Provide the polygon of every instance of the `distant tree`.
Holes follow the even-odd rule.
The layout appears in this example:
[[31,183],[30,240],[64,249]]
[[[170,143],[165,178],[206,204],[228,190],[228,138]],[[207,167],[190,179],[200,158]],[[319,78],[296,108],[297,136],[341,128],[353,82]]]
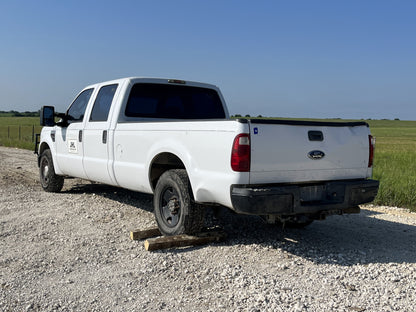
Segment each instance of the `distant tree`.
[[393,119],[396,121],[400,121],[400,119],[398,118]]
[[264,117],[261,115],[256,116],[259,118],[260,118]]
[[250,118],[251,117],[248,113],[247,115],[244,116]]
[[235,114],[234,117],[238,117],[236,118],[241,117],[243,116],[239,114]]

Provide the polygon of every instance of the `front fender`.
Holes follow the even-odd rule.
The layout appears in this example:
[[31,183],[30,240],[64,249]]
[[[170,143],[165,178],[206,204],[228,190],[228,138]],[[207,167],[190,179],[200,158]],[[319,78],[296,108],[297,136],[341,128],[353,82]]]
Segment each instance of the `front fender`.
[[62,175],[63,174],[58,164],[56,156],[56,144],[53,139],[53,135],[56,129],[52,128],[46,127],[42,129],[40,142],[39,144],[38,165],[39,167],[40,165],[40,158],[44,150],[49,149],[50,149],[53,160],[54,169],[56,174],[58,175]]

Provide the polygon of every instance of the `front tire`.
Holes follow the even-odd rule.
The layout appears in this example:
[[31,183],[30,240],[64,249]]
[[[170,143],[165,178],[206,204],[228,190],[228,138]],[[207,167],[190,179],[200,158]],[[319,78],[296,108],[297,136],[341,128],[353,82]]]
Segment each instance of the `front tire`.
[[186,171],[182,169],[176,169],[167,171],[161,175],[156,186],[154,194],[154,210],[155,218],[161,233],[167,236],[183,234],[193,234],[199,232],[203,226],[205,216],[204,211],[204,207],[193,202],[190,184]]
[[59,192],[62,190],[64,182],[64,178],[61,176],[55,174],[52,156],[50,151],[51,150],[47,149],[41,154],[40,159],[39,173],[40,175],[40,181],[43,189],[48,192]]

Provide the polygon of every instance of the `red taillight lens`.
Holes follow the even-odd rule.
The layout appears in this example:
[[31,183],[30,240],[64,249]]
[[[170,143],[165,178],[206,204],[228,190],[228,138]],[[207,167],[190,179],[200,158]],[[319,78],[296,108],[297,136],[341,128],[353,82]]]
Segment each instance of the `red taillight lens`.
[[375,145],[375,138],[371,135],[369,135],[369,155],[368,166],[369,168],[373,166],[374,153]]
[[232,170],[239,172],[250,172],[250,139],[249,134],[244,133],[236,136],[233,143],[231,158],[231,164]]

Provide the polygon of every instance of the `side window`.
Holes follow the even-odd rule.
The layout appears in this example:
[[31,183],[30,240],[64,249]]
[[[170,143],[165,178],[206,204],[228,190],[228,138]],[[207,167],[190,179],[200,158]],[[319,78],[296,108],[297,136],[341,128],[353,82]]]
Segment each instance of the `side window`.
[[110,108],[116,91],[118,86],[117,84],[103,86],[98,93],[92,111],[90,118],[90,121],[94,122],[95,121],[107,121]]
[[87,89],[82,92],[75,100],[70,107],[67,112],[69,119],[68,121],[71,123],[78,122],[82,122],[85,112],[88,103],[90,98],[93,91],[93,89]]

